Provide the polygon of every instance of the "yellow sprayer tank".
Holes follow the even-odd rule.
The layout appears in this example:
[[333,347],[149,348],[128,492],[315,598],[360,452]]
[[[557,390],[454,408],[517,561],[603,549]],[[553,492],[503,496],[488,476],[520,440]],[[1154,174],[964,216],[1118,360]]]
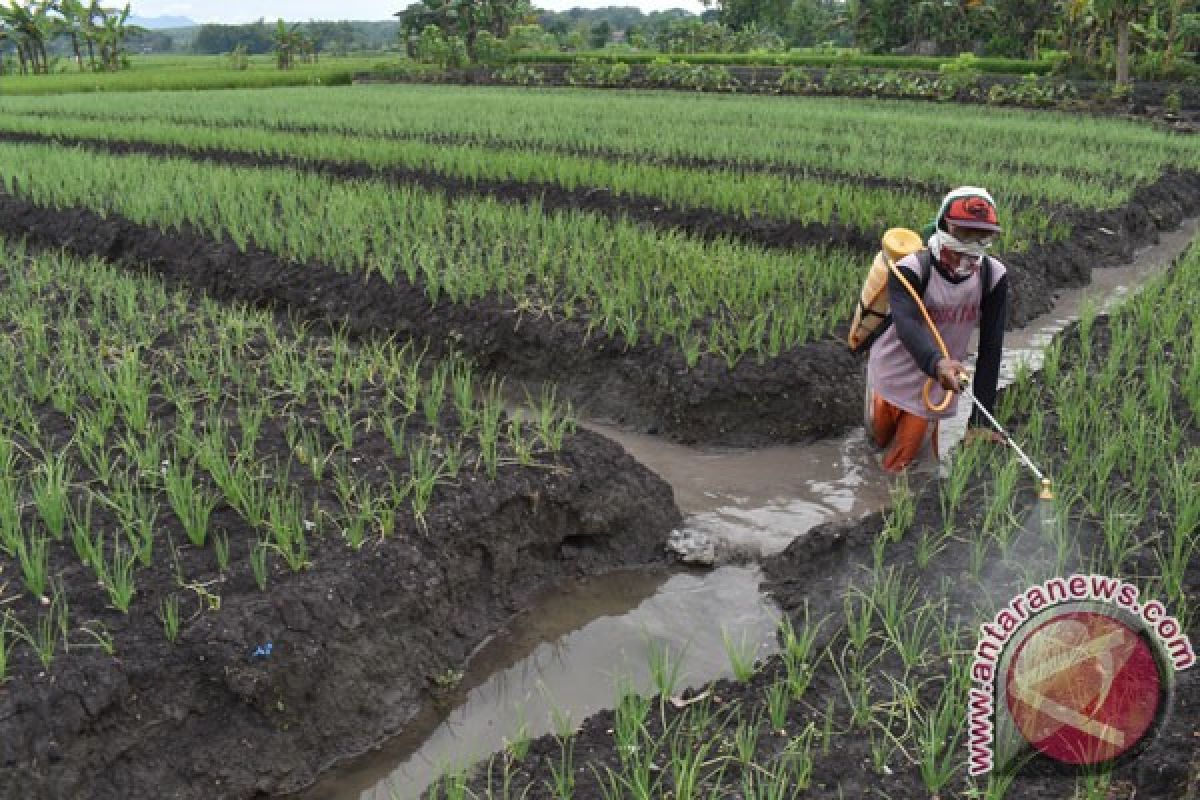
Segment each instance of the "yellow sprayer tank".
[[857,351],[869,340],[886,318],[891,308],[887,293],[887,285],[891,264],[921,249],[925,245],[918,233],[906,228],[891,228],[882,236],[882,249],[876,256],[863,286],[859,303],[854,315],[847,340],[851,349]]

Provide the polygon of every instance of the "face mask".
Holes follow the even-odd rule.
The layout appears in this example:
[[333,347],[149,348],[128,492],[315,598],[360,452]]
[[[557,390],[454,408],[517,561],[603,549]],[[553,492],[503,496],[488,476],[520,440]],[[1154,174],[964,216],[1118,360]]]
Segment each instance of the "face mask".
[[973,256],[964,254],[959,254],[959,264],[953,269],[953,273],[958,277],[969,277],[975,273],[981,265],[982,261],[981,257],[977,258]]
[[948,232],[939,230],[935,235],[940,241],[941,247],[952,250],[958,253],[972,257],[977,260],[981,260],[988,250],[988,245],[977,242],[965,242],[958,239]]
[[[938,230],[931,238],[929,243],[934,254],[942,262],[958,277],[967,277],[974,273],[982,264],[982,260],[987,251],[987,246],[979,243],[963,242],[959,240],[946,231]],[[952,268],[950,262],[955,260],[945,256],[946,251],[952,252],[958,256],[956,263]]]

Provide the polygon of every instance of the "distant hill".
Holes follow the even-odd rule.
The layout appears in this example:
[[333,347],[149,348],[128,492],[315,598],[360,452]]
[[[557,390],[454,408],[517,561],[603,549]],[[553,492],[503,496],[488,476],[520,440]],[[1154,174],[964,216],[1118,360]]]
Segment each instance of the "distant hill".
[[197,23],[187,17],[175,16],[140,17],[132,14],[127,21],[128,24],[142,27],[147,29],[156,30],[172,28],[196,27]]

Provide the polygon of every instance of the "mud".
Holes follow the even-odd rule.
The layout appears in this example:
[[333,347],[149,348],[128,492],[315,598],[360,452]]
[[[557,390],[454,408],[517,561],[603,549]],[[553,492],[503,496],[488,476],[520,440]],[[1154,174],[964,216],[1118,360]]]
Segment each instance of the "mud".
[[[633,611],[622,611],[613,605],[644,582],[637,576],[617,575],[592,580],[567,596],[555,595],[495,640],[496,651],[521,655],[518,663],[483,655],[470,668],[489,678],[471,691],[429,738],[404,736],[319,782],[302,800],[376,800],[416,797],[441,774],[489,758],[523,733],[534,736],[556,731],[544,708],[549,685],[555,707],[577,720],[600,708],[611,708],[618,676],[628,674],[629,663],[610,668],[614,654],[642,650],[651,631],[660,641],[687,633],[684,684],[699,688],[728,674],[721,642],[703,636],[718,628],[738,630],[757,622],[745,612],[747,599],[758,595],[758,581],[730,584],[730,569],[717,569],[701,577],[680,576],[695,583],[684,603],[662,602],[677,592],[674,578]],[[669,481],[686,522],[676,533],[703,535],[712,543],[716,563],[758,562],[784,551],[793,540],[822,523],[853,520],[888,506],[890,478],[875,466],[876,455],[860,431],[800,447],[770,447],[752,451],[680,446],[652,437],[590,424],[590,428],[620,443],[633,457]],[[1062,293],[1051,313],[1008,335],[1001,379],[1006,386],[1019,362],[1037,369],[1042,346],[1069,325],[1086,300],[1107,308],[1162,270],[1184,250],[1200,226],[1195,217],[1138,254],[1133,264],[1095,272],[1087,288]],[[554,623],[565,616],[572,620],[596,620],[562,635]],[[945,425],[942,434],[943,453],[951,449],[960,437]],[[938,474],[936,462],[921,474]],[[629,628],[645,632],[630,638]]]
[[[701,685],[730,674],[721,631],[743,640],[764,658],[776,651],[777,609],[756,591],[762,573],[756,568],[725,568],[704,573],[617,574],[580,582],[540,599],[533,613],[519,615],[510,626],[472,660],[462,691],[454,693],[452,709],[432,734],[410,736],[408,731],[382,748],[325,777],[295,800],[389,800],[415,798],[449,769],[466,768],[522,737],[545,736],[612,706],[622,683],[652,694],[651,651],[666,652],[680,667],[680,685]],[[719,616],[723,625],[711,624]]]
[[864,252],[878,248],[875,237],[850,226],[833,221],[827,224],[788,222],[756,214],[747,217],[709,209],[674,208],[663,198],[618,194],[604,187],[565,188],[553,183],[459,178],[437,172],[394,166],[376,168],[360,162],[315,161],[291,156],[277,156],[214,148],[194,149],[138,142],[0,132],[0,141],[50,143],[119,155],[134,154],[185,159],[205,163],[256,168],[280,167],[332,177],[341,180],[373,180],[439,192],[451,200],[463,197],[486,197],[513,204],[539,206],[547,215],[568,210],[592,213],[614,221],[629,220],[656,230],[675,230],[705,241],[732,240],[771,249],[786,249],[817,245],[843,246]]
[[[166,121],[212,128],[240,130],[264,130],[303,134],[341,134],[351,136],[376,136],[386,140],[411,141],[450,146],[472,146],[501,151],[519,150],[608,161],[614,163],[710,170],[739,174],[759,174],[899,191],[927,195],[935,204],[950,187],[942,183],[846,172],[813,165],[791,165],[768,161],[740,160],[704,156],[670,155],[602,147],[583,147],[540,141],[471,134],[424,131],[394,131],[366,133],[341,127],[335,120],[323,125],[276,124],[220,121],[171,116]],[[45,119],[63,119],[110,123],[114,122],[163,121],[163,116],[129,114],[100,114],[60,111],[5,111],[7,115]],[[1000,161],[993,163],[997,169],[1030,175],[1043,174],[1047,169],[1040,165]],[[82,146],[113,141],[105,138],[67,137],[55,134],[38,137],[77,141]],[[1095,176],[1080,170],[1056,170],[1056,174],[1072,178],[1091,179]],[[816,152],[832,151],[837,145],[830,145]],[[14,132],[0,132],[0,140]]]
[[[416,528],[353,553],[337,543],[313,546],[313,567],[297,574],[274,574],[265,592],[256,589],[247,557],[230,561],[230,572],[220,586],[207,585],[221,598],[218,610],[188,617],[175,644],[167,643],[153,601],[140,601],[125,617],[105,608],[104,595],[78,564],[63,571],[73,619],[103,619],[117,640],[115,658],[94,647],[72,645],[46,672],[22,648],[16,651],[0,693],[0,798],[7,800],[210,798],[248,798],[297,790],[341,759],[363,752],[399,730],[434,705],[472,652],[538,593],[560,581],[634,565],[662,564],[665,534],[680,521],[668,487],[603,438],[584,431],[566,444],[561,469],[502,471],[497,482],[470,481],[438,491],[424,534]],[[164,597],[179,589],[176,571],[164,564],[138,572],[138,597]],[[237,541],[254,539],[231,511],[217,517]],[[195,576],[195,550],[178,569]],[[254,655],[267,642],[273,646],[267,656]]]
[[[885,565],[915,581],[921,598],[947,601],[951,620],[977,621],[980,603],[1002,603],[1029,584],[1025,565],[1054,562],[1055,555],[1038,522],[1034,487],[1019,488],[1017,515],[1025,521],[1006,562],[987,558],[978,582],[970,580],[970,539],[977,534],[991,471],[977,470],[954,517],[955,529],[962,531],[925,568],[918,567],[917,544],[922,533],[941,530],[944,520],[935,481],[918,487],[914,525],[887,548]],[[841,678],[828,655],[816,664],[804,700],[791,704],[783,730],[792,736],[811,725],[822,730],[827,710],[832,710],[835,736],[828,751],[816,753],[807,797],[826,798],[881,796],[903,800],[925,800],[930,797],[916,766],[906,757],[892,752],[883,769],[873,766],[872,737],[854,725]],[[839,619],[849,587],[861,585],[874,560],[873,548],[884,526],[883,514],[875,513],[858,520],[823,524],[765,563],[765,588],[799,629],[806,620]],[[1174,708],[1151,745],[1136,759],[1117,767],[1105,797],[1189,800],[1194,796],[1198,747],[1195,732],[1200,726],[1200,674],[1194,668],[1175,674]],[[497,786],[506,765],[514,794],[536,800],[553,797],[551,774],[561,758],[561,745],[554,736],[536,740],[524,760],[478,765],[470,786],[480,790],[489,778]],[[607,796],[598,781],[607,767],[619,772],[622,764],[613,746],[614,714],[605,711],[586,721],[573,739],[574,764],[583,765],[572,798],[591,800]],[[922,704],[934,703],[945,667],[938,658],[912,668],[903,667],[895,653],[869,642],[858,658],[866,659],[872,702],[883,709],[893,693],[887,677],[903,675],[903,685],[916,687]],[[766,711],[763,694],[781,673],[782,664],[773,657],[749,682],[719,681],[704,688],[722,706],[743,708],[742,720]],[[1037,759],[1023,767],[1006,798],[1021,800],[1076,796],[1076,777]],[[1080,567],[1079,554],[1088,554],[1103,541],[1098,526],[1073,520],[1079,550],[1067,560],[1065,574]],[[838,624],[826,624],[817,635],[813,651],[846,657],[848,643]],[[1153,575],[1159,568],[1149,548],[1141,547],[1122,564],[1123,575]],[[757,764],[779,757],[790,737],[764,732],[756,751]],[[1152,514],[1138,523],[1134,536],[1141,545],[1155,541],[1170,520]],[[1200,562],[1191,559],[1184,576],[1184,586],[1192,608],[1200,598]],[[969,788],[961,769],[938,797],[965,797]],[[1107,345],[1107,324],[1103,317],[1096,322],[1090,338],[1094,352],[1103,353]],[[646,722],[654,738],[677,716],[668,703],[665,723],[652,713]],[[1195,419],[1184,417],[1188,425],[1185,446],[1194,448],[1200,441]],[[1076,325],[1065,331],[1069,367]],[[711,738],[733,740],[732,724]],[[1188,408],[1176,388],[1172,409]],[[968,652],[975,644],[967,638],[955,651]],[[1187,632],[1194,642],[1200,629],[1194,620]]]
[[[736,445],[813,441],[857,426],[862,389],[860,361],[843,346],[840,335],[805,345],[762,364],[745,357],[732,370],[718,357],[704,356],[694,368],[687,368],[681,352],[669,343],[657,346],[644,341],[632,347],[620,339],[589,335],[582,321],[516,314],[511,299],[492,295],[465,306],[442,301],[431,305],[422,288],[400,279],[391,285],[375,274],[364,280],[320,264],[291,264],[253,246],[242,253],[231,240],[217,241],[193,229],[167,233],[112,215],[105,218],[87,209],[50,210],[0,192],[0,233],[27,238],[35,245],[116,260],[225,299],[283,309],[304,319],[333,326],[347,324],[352,334],[394,334],[428,339],[435,350],[450,336],[484,368],[521,381],[553,381],[589,415],[629,428],[667,435],[680,441]],[[1200,207],[1200,174],[1171,174],[1138,192],[1124,209],[1069,220],[1076,227],[1071,241],[1006,257],[1012,280],[1009,326],[1020,325],[1052,305],[1054,289],[1087,284],[1092,267],[1126,262],[1136,246],[1155,240],[1160,229],[1169,229]]]

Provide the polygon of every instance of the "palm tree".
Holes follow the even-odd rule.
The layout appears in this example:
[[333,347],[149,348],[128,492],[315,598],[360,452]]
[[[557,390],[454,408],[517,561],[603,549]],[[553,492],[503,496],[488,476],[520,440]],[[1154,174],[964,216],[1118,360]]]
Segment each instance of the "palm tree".
[[281,17],[272,35],[275,44],[278,68],[282,70],[290,69],[293,65],[296,54],[303,54],[306,49],[306,40],[300,29],[300,23],[296,23],[289,27]]
[[[138,26],[125,25],[130,13],[130,7],[128,3],[119,14],[114,10],[95,7],[100,16],[101,26],[95,29],[95,38],[100,50],[100,57],[102,68],[109,71],[118,71],[121,67],[122,46],[124,38],[128,35],[137,35],[145,33],[145,29]],[[93,11],[89,7],[88,14]]]
[[98,0],[89,0],[89,4],[84,10],[80,20],[80,26],[89,54],[89,64],[92,71],[96,71],[95,43],[98,33],[98,29],[95,23],[97,19],[103,19],[104,11],[99,5]]
[[64,34],[70,37],[75,58],[77,65],[82,72],[83,64],[79,40],[83,18],[87,12],[80,0],[54,0],[50,5],[51,9],[57,12],[61,17],[56,32]]
[[6,67],[5,54],[5,50],[8,44],[14,41],[14,37],[4,21],[0,20],[0,76],[4,76]]
[[1096,11],[1103,17],[1108,18],[1116,29],[1116,82],[1120,85],[1128,85],[1130,77],[1130,26],[1134,19],[1142,9],[1142,0],[1095,0]]
[[16,0],[11,0],[8,8],[0,8],[0,20],[6,23],[15,35],[13,39],[16,45],[22,73],[29,71],[46,73],[48,69],[48,61],[45,48],[45,41],[50,25],[47,3],[31,2],[21,6]]

